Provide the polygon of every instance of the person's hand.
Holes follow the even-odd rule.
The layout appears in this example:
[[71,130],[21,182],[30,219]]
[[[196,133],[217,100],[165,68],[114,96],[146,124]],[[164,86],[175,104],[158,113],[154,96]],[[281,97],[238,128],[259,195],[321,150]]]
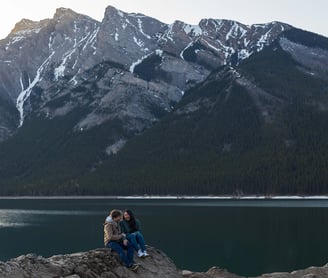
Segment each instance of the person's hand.
[[126,239],[124,240],[123,241],[123,245],[126,246],[128,245],[128,240]]

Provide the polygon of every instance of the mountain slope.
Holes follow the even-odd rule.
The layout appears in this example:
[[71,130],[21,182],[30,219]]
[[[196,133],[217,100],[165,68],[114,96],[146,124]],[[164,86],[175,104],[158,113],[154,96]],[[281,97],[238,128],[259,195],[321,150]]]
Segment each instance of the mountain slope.
[[327,194],[328,124],[328,79],[322,73],[327,71],[327,66],[323,67],[325,61],[317,58],[319,54],[325,57],[328,39],[299,30],[291,30],[286,32],[275,42],[243,62],[238,68],[222,67],[210,75],[204,82],[187,92],[174,111],[154,127],[130,141],[122,151],[112,158],[94,173],[80,180],[83,187],[90,183],[99,184],[98,189],[109,194],[247,194],[273,195],[280,194]]
[[[280,146],[277,137],[284,136],[285,144],[293,146],[295,140],[285,123],[289,102],[299,102],[323,114],[326,106],[326,39],[293,28],[289,25],[278,22],[248,26],[229,20],[204,19],[196,26],[177,21],[169,25],[141,14],[129,14],[108,6],[102,23],[64,8],[57,9],[53,18],[37,22],[22,20],[5,40],[0,41],[0,165],[0,194],[72,194],[189,193],[254,192],[247,187],[254,178],[257,165],[247,168],[249,156],[257,157],[263,149],[273,154],[270,144]],[[290,71],[288,77],[292,84],[281,82],[286,65]],[[307,91],[301,99],[295,98],[298,90]],[[297,84],[299,78],[305,81]]]

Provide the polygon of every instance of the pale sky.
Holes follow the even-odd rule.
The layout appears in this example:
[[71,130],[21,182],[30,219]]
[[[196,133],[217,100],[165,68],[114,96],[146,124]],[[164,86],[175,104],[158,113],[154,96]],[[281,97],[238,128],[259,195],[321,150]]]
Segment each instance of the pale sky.
[[30,19],[36,21],[47,18],[52,18],[57,7],[70,8],[79,13],[82,13],[100,21],[103,19],[105,8],[110,5],[126,12],[132,12],[141,13],[156,18],[161,21],[167,23],[171,23],[177,19],[190,24],[198,24],[201,18],[229,19],[238,21],[245,24],[249,24],[264,23],[274,21],[281,21],[302,29],[320,34],[328,37],[328,0],[236,0],[232,1],[228,0],[5,0],[1,1],[0,18],[0,39],[5,38],[13,28],[15,24],[23,18]]

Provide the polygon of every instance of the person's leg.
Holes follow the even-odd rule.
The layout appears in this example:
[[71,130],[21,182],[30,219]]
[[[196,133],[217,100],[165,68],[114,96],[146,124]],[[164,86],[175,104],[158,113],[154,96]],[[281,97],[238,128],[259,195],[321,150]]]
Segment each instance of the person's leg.
[[129,242],[130,242],[133,247],[133,248],[137,253],[138,257],[142,257],[143,256],[143,252],[139,246],[138,241],[137,243],[136,233],[131,233],[133,234],[130,234],[127,238]]
[[125,264],[125,265],[129,267],[131,265],[131,261],[127,255],[125,253],[123,247],[120,243],[111,241],[107,245],[107,247],[112,249],[119,254],[119,255],[121,259]]
[[133,264],[134,264],[133,256],[134,252],[134,248],[132,244],[129,241],[127,247],[126,245],[127,251],[127,258],[130,265]]
[[136,234],[134,233],[130,234],[127,236],[128,241],[130,242],[134,249],[134,250],[138,251],[139,249],[139,248],[136,238]]
[[137,231],[139,232],[134,233],[136,234],[136,241],[140,246],[142,252],[145,252],[146,250],[145,241],[143,236],[141,232]]

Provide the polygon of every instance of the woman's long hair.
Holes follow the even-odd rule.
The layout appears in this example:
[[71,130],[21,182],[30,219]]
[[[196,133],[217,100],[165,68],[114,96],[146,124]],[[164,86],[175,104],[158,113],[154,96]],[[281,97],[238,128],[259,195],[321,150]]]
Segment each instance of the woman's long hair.
[[[128,224],[130,228],[130,232],[132,233],[138,230],[137,227],[136,220],[134,215],[132,211],[128,209],[127,209],[123,211],[125,212],[123,213],[125,213],[129,214],[130,218],[130,220],[128,221],[125,219],[124,219]],[[123,215],[124,217],[124,214]]]

